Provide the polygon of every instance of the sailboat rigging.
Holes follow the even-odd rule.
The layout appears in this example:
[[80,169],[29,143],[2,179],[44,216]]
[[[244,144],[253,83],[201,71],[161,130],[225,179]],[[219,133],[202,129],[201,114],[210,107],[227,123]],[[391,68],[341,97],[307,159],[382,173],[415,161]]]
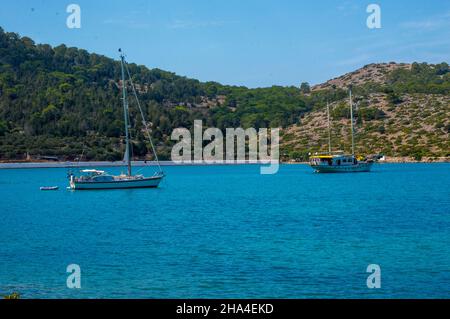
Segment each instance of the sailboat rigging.
[[367,160],[364,157],[355,155],[354,130],[353,109],[352,90],[350,86],[349,93],[350,119],[351,119],[351,154],[343,154],[342,152],[336,153],[332,153],[331,144],[330,112],[328,102],[327,105],[328,133],[328,154],[316,155],[310,157],[310,165],[314,170],[315,172],[322,173],[339,173],[362,172],[369,172],[373,164],[373,161]]
[[330,112],[329,103],[327,100],[327,113],[328,131],[328,151],[330,155],[331,153],[331,131],[330,116]]
[[[127,174],[122,174],[117,176],[111,175],[102,170],[92,169],[81,170],[82,176],[69,175],[69,180],[70,188],[76,190],[109,189],[142,188],[156,188],[165,176],[160,164],[158,158],[145,117],[140,104],[132,78],[125,60],[125,56],[119,48],[121,62],[122,96],[125,130],[125,145],[124,160],[127,170]],[[152,151],[156,162],[158,166],[158,170],[152,177],[146,177],[142,175],[132,175],[131,150],[131,139],[129,129],[129,109],[126,76],[127,75],[142,118],[142,122],[147,136],[150,142]]]

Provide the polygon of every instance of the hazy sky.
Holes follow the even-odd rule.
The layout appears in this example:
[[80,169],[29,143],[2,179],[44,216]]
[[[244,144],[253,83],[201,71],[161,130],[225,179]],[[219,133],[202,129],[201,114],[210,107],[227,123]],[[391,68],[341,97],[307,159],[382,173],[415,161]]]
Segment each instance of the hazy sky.
[[[16,0],[2,2],[0,6],[0,26],[9,31],[33,38],[36,42],[57,45],[62,43],[117,58],[117,49],[121,47],[126,51],[129,61],[174,72],[204,81],[214,80],[225,84],[244,85],[251,87],[278,85],[298,85],[303,81],[319,83],[372,62],[410,62],[415,61],[435,63],[450,60],[450,0],[385,0],[381,1],[333,0],[296,1],[232,0],[125,0],[121,1],[83,0]],[[81,29],[69,29],[66,25],[66,8],[71,2],[81,6]],[[372,3],[380,4],[382,29],[369,29],[366,25],[367,14],[366,7]]]

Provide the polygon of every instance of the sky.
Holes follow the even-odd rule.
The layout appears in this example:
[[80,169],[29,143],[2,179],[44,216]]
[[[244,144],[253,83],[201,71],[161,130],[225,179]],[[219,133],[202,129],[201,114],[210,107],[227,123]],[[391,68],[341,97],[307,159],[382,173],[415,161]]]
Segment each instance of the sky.
[[[122,0],[16,0],[2,2],[0,6],[0,27],[7,31],[30,37],[37,43],[47,43],[55,46],[62,43],[118,59],[117,48],[124,48],[128,61],[154,68],[158,68],[203,81],[216,81],[224,84],[257,87],[298,85],[302,82],[317,84],[351,71],[370,63],[387,62],[420,62],[437,63],[450,61],[450,0],[313,0]],[[366,11],[368,4],[378,4],[381,9],[381,29],[368,29],[366,21],[369,15]],[[68,29],[66,22],[68,15],[66,8],[72,3],[81,6],[81,28]]]

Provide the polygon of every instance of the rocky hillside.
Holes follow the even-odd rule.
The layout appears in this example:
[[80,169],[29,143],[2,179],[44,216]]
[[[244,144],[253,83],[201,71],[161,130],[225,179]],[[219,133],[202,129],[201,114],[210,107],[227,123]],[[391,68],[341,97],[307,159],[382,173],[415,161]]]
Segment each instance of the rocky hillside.
[[[408,156],[416,158],[449,156],[449,144],[450,72],[449,65],[444,62],[436,65],[424,63],[401,64],[393,63],[370,64],[360,69],[311,88],[305,81],[300,87],[273,87],[251,89],[244,87],[226,86],[216,82],[202,82],[162,70],[129,64],[145,115],[151,122],[152,134],[160,159],[169,159],[173,142],[170,137],[173,130],[179,127],[192,129],[194,120],[201,119],[205,127],[217,127],[221,129],[241,127],[265,128],[270,127],[282,128],[281,152],[286,160],[306,160],[308,153],[326,149],[326,118],[324,110],[328,101],[332,108],[333,149],[349,150],[349,110],[347,102],[348,86],[353,86],[358,153],[382,153],[393,156]],[[120,63],[116,60],[80,49],[61,45],[54,47],[44,44],[35,44],[32,39],[0,29],[0,160],[24,160],[50,156],[63,160],[73,160],[83,154],[86,160],[117,160],[122,158],[124,129],[121,101]],[[131,102],[130,107],[131,119],[132,151],[134,158],[147,158],[149,149],[135,105]]]
[[338,88],[345,89],[349,87],[349,85],[359,86],[363,85],[368,82],[379,84],[386,84],[389,79],[389,75],[392,71],[400,69],[411,70],[411,64],[399,63],[392,62],[390,63],[386,63],[370,64],[363,67],[355,71],[351,72],[339,77],[332,79],[322,84],[317,85],[312,87],[312,90],[315,91],[326,89]]
[[[391,157],[410,157],[416,160],[426,159],[431,160],[450,156],[450,96],[434,94],[402,94],[394,104],[387,93],[371,93],[366,96],[355,98],[355,141],[357,154],[384,154]],[[282,147],[290,159],[304,160],[308,152],[326,152],[328,148],[328,126],[326,109],[322,108],[308,113],[301,119],[299,123],[286,129],[282,138]],[[332,147],[333,151],[340,150],[349,152],[351,148],[351,137],[348,100],[341,100],[330,104]]]
[[[383,154],[387,156],[430,160],[450,157],[450,76],[448,63],[433,65],[422,63],[404,64],[391,62],[367,65],[357,70],[311,88],[311,97],[326,94],[330,105],[332,145],[333,150],[351,151],[350,113],[349,109],[348,88],[352,85],[354,96],[354,110],[356,151],[361,154]],[[282,147],[285,159],[298,160],[306,160],[309,153],[328,151],[328,130],[326,104],[322,101],[318,103],[295,124],[283,130]],[[329,92],[336,92],[330,97]]]

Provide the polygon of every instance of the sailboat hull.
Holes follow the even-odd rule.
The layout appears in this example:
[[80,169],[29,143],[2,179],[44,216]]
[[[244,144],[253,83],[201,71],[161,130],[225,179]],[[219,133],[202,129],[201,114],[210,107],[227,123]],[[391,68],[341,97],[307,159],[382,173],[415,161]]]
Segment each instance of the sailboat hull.
[[110,189],[123,189],[146,188],[157,188],[162,179],[160,175],[158,177],[154,177],[138,179],[130,180],[118,180],[106,182],[77,181],[72,181],[70,187],[77,190],[87,190]]
[[336,165],[311,165],[311,166],[316,172],[321,173],[342,173],[363,172],[368,172],[371,170],[373,163],[369,162],[370,163],[363,163],[361,162],[354,165],[344,165],[340,166]]

